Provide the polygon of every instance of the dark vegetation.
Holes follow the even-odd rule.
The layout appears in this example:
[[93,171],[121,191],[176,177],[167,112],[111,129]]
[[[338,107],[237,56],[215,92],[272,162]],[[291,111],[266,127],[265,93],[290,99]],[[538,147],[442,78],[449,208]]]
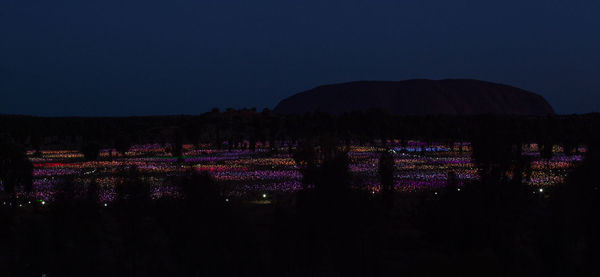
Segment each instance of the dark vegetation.
[[[0,276],[188,276],[508,276],[598,276],[600,259],[598,214],[600,210],[598,115],[531,117],[495,116],[460,117],[456,116],[398,117],[374,111],[333,116],[318,114],[299,116],[281,116],[268,111],[232,110],[221,113],[216,111],[200,116],[109,118],[44,118],[17,116],[0,116],[0,128],[10,136],[3,136],[0,143],[0,177],[4,201],[12,204],[0,207]],[[98,200],[96,182],[90,183],[85,197],[73,197],[81,193],[81,185],[66,179],[52,203],[34,203],[21,208],[16,205],[24,199],[14,199],[15,188],[31,189],[31,165],[23,151],[65,147],[82,150],[87,160],[96,160],[99,148],[112,147],[124,154],[133,143],[170,143],[173,156],[180,156],[182,143],[208,144],[218,148],[255,148],[258,141],[269,145],[273,151],[292,151],[303,177],[304,188],[296,194],[270,195],[267,201],[257,203],[226,198],[222,187],[208,174],[189,173],[170,179],[184,194],[184,200],[152,200],[147,186],[135,168],[122,169],[122,183],[117,185],[117,200],[106,206]],[[379,194],[359,189],[362,184],[353,179],[348,168],[347,146],[353,143],[385,145],[385,140],[391,139],[453,142],[470,141],[473,147],[473,158],[482,179],[458,188],[450,172],[446,189],[435,194],[429,192],[401,193],[393,190],[393,156],[383,151],[378,165],[382,186]],[[589,146],[583,164],[573,172],[565,183],[542,193],[523,184],[530,164],[520,153],[520,145],[532,142],[542,144],[541,155],[552,156],[552,145],[562,145],[571,154],[581,145]]]
[[[355,143],[363,145],[377,141],[392,139],[446,142],[470,141],[481,132],[491,128],[488,123],[492,124],[504,132],[512,132],[522,143],[537,143],[543,146],[562,145],[573,151],[577,146],[585,144],[591,139],[591,132],[597,132],[600,121],[600,114],[532,116],[504,116],[494,115],[460,116],[441,115],[433,116],[394,116],[378,110],[347,113],[335,116],[324,113],[316,113],[301,115],[282,115],[274,113],[267,109],[258,112],[254,109],[220,111],[216,110],[197,116],[172,116],[105,118],[80,118],[76,117],[58,118],[6,115],[0,115],[0,131],[10,135],[15,142],[35,150],[41,147],[48,149],[55,148],[84,150],[87,144],[99,145],[104,148],[112,148],[124,153],[133,144],[151,143],[172,144],[176,155],[178,150],[177,146],[183,143],[200,144],[209,144],[217,148],[255,148],[259,142],[275,147],[284,146],[288,142],[296,142],[302,139],[326,135],[338,138],[345,144]],[[551,147],[546,147],[546,154],[551,153]]]

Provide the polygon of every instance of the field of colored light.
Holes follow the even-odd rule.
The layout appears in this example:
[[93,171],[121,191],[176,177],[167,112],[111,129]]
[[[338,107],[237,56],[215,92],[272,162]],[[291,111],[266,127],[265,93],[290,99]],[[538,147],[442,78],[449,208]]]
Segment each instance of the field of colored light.
[[[99,161],[92,162],[84,161],[82,153],[72,150],[62,150],[42,151],[41,155],[36,155],[31,151],[27,153],[34,165],[34,191],[29,195],[20,195],[39,200],[52,201],[54,193],[62,181],[70,178],[78,187],[78,193],[83,195],[88,184],[94,179],[101,187],[100,202],[109,202],[115,199],[115,188],[121,181],[118,173],[130,167],[136,167],[139,171],[143,182],[151,187],[153,198],[180,197],[180,193],[172,183],[173,178],[189,170],[204,171],[208,172],[224,187],[228,197],[244,197],[291,192],[301,189],[301,175],[293,159],[285,148],[273,153],[263,148],[255,151],[241,150],[219,150],[206,148],[196,149],[190,145],[184,145],[183,161],[171,156],[164,146],[155,144],[133,146],[124,157],[113,151],[113,155],[109,155],[110,149],[102,149]],[[396,190],[406,192],[438,189],[446,185],[448,171],[456,173],[459,185],[478,178],[477,172],[470,158],[470,145],[464,144],[451,147],[443,145],[427,145],[419,142],[410,142],[406,145],[392,148],[394,153],[396,169],[395,176]],[[577,165],[582,159],[581,155],[564,156],[559,149],[555,149],[554,158],[547,160],[540,159],[535,146],[528,145],[524,150],[524,154],[533,157],[530,185],[538,187],[552,186],[563,181],[570,169]],[[379,191],[378,174],[378,160],[381,149],[374,147],[352,146],[349,153],[350,169],[353,174],[353,186],[371,190],[375,193]]]

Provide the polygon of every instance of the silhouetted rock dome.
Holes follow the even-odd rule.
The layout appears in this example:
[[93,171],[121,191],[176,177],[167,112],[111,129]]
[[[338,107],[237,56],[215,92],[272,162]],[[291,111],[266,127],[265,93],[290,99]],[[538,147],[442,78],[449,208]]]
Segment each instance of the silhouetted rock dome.
[[354,111],[363,111],[371,109],[380,109],[396,115],[427,115],[438,114],[461,115],[492,114],[533,115],[540,115],[553,114],[554,110],[544,98],[540,95],[511,86],[483,81],[464,79],[428,80],[422,79],[395,82],[389,81],[361,81],[320,86],[313,89],[296,94],[281,101],[274,109],[277,113],[290,114],[299,114],[317,111],[338,114]]

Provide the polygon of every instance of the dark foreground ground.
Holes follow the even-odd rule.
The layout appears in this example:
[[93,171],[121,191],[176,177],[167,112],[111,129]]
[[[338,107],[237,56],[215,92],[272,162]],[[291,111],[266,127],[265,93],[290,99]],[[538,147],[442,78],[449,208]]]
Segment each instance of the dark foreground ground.
[[[174,199],[151,199],[149,187],[132,167],[115,186],[114,202],[100,202],[97,183],[90,182],[83,196],[68,178],[59,184],[51,202],[17,197],[17,191],[31,189],[34,165],[30,162],[22,145],[34,152],[53,143],[64,144],[59,135],[49,134],[62,128],[39,129],[35,126],[63,126],[66,131],[77,121],[89,129],[80,135],[61,135],[75,145],[80,145],[86,159],[97,158],[99,145],[128,149],[130,143],[116,141],[110,128],[97,128],[93,126],[119,126],[120,119],[52,119],[8,118],[5,129],[16,139],[0,143],[0,176],[3,191],[0,203],[0,276],[600,276],[600,225],[598,219],[600,211],[600,159],[597,135],[597,116],[583,120],[569,117],[536,119],[508,118],[498,119],[456,118],[446,121],[439,118],[367,120],[372,117],[355,116],[363,120],[362,127],[354,129],[352,115],[333,119],[319,114],[316,118],[284,118],[264,140],[275,146],[280,141],[294,141],[293,159],[301,175],[301,190],[251,198],[230,198],[222,192],[220,184],[209,175],[191,172],[171,178],[183,197]],[[442,138],[471,142],[473,165],[479,178],[457,185],[456,175],[449,174],[444,187],[437,191],[394,191],[394,160],[381,151],[377,168],[381,185],[377,192],[360,188],[352,179],[346,143],[353,141],[383,141],[390,137]],[[236,121],[237,114],[215,112],[196,119],[200,127],[179,130],[212,130],[208,138],[196,137],[193,132],[182,137],[176,131],[161,137],[175,145],[211,140],[214,148],[247,144],[253,149],[266,121],[253,118],[259,115],[253,111],[247,121]],[[526,181],[531,162],[522,155],[522,144],[539,141],[541,156],[552,156],[553,145],[563,145],[566,150],[584,144],[587,150],[582,162],[558,184],[542,188],[529,186]],[[132,118],[131,122],[139,124],[137,140],[157,137],[146,132],[164,133],[164,128],[152,129],[144,128],[152,120]],[[317,133],[328,129],[329,125],[340,127],[328,134],[331,139]],[[277,122],[278,117],[263,112],[260,116]],[[172,157],[181,156],[181,148],[173,147]],[[243,129],[243,122],[254,122],[255,128]],[[168,118],[159,120],[168,126],[177,120]],[[29,131],[42,132],[39,139]],[[229,121],[237,124],[221,125]]]
[[[449,188],[437,194],[423,193],[398,193],[393,195],[393,208],[386,210],[389,200],[383,195],[349,191],[334,196],[326,192],[302,192],[292,195],[275,195],[264,200],[238,202],[209,197],[206,191],[184,201],[150,201],[133,193],[128,201],[118,201],[106,207],[85,200],[73,201],[58,201],[52,204],[31,203],[27,208],[2,208],[1,213],[0,246],[0,276],[149,276],[451,276],[544,276],[587,275],[597,271],[595,266],[598,256],[596,200],[565,188],[537,194],[504,182],[505,194],[492,185],[484,189],[480,183],[466,186],[461,190]],[[582,198],[580,204],[565,196]]]

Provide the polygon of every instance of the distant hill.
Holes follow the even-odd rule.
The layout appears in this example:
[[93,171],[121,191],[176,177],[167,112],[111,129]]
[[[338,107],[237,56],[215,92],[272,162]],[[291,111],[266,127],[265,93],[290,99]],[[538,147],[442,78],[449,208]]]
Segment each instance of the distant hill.
[[286,114],[299,114],[318,111],[334,114],[340,114],[346,112],[374,109],[381,109],[396,115],[430,115],[438,114],[461,115],[493,114],[516,115],[539,115],[554,114],[554,110],[544,98],[540,95],[511,86],[476,80],[463,79],[430,80],[422,79],[395,82],[387,81],[361,81],[320,86],[313,89],[296,94],[281,101],[275,108],[275,112]]

